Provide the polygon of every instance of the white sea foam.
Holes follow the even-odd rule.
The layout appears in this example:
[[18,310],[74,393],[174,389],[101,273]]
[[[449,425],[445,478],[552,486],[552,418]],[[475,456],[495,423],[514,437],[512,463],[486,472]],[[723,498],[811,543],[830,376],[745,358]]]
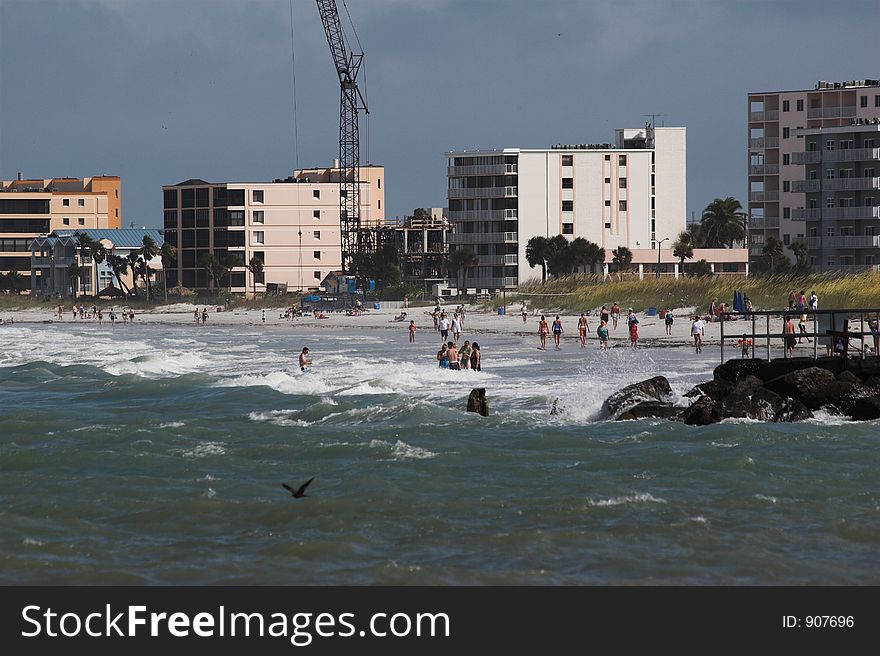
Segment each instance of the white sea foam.
[[754,497],[761,500],[767,501],[773,504],[777,504],[777,498],[773,496],[761,494],[755,494]]
[[412,446],[400,440],[398,440],[393,444],[383,440],[377,440],[373,439],[368,445],[372,448],[389,449],[393,460],[418,460],[436,457],[438,454],[423,448]]
[[292,417],[300,412],[296,410],[276,410],[266,412],[250,412],[248,416],[250,420],[257,422],[265,422],[280,426],[297,426],[306,427],[315,423],[301,419]]
[[30,538],[25,538],[22,540],[22,544],[28,546],[44,546],[45,544],[44,542],[36,539]]
[[689,517],[688,520],[690,521],[697,522],[695,523],[707,524],[708,520],[703,516],[701,515],[697,515],[699,516]]
[[587,499],[588,506],[599,507],[608,507],[626,504],[637,503],[656,503],[665,504],[668,502],[664,499],[655,497],[649,493],[640,493],[636,494],[617,497],[613,497],[606,499]]
[[216,495],[216,491],[212,488],[208,488],[208,489],[204,495],[206,498],[211,499],[215,497]]
[[211,456],[218,456],[226,454],[225,444],[221,442],[203,442],[192,448],[184,450],[174,450],[173,453],[178,453],[184,457],[191,458],[203,458]]
[[266,374],[246,374],[220,380],[215,385],[219,387],[253,387],[266,386],[282,393],[294,395],[310,395],[314,396],[326,394],[332,392],[334,388],[326,383],[313,370],[305,373],[301,372],[291,373],[277,371]]
[[186,422],[178,421],[173,421],[171,422],[165,422],[158,425],[159,429],[183,427]]
[[173,351],[169,352],[154,352],[129,359],[123,359],[103,366],[104,370],[111,374],[116,375],[132,374],[147,378],[160,378],[169,375],[180,375],[207,371],[206,356],[198,352],[189,351],[181,352]]

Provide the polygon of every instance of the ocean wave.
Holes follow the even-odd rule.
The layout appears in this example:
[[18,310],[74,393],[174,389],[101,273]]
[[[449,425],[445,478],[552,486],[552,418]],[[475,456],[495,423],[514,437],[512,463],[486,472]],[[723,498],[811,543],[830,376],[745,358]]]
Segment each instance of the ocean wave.
[[775,504],[777,503],[777,498],[773,496],[761,494],[754,494],[754,498],[770,502],[770,503]]
[[429,459],[437,456],[438,454],[423,448],[410,445],[398,439],[394,444],[386,441],[374,439],[370,441],[369,446],[372,448],[389,449],[393,460],[416,460]]
[[225,443],[219,442],[202,442],[197,445],[189,449],[175,449],[170,452],[175,455],[180,455],[187,458],[194,458],[198,459],[213,456],[219,456],[224,455],[228,452],[225,447]]
[[220,380],[213,384],[218,387],[269,387],[281,393],[293,395],[318,396],[332,392],[334,388],[326,383],[312,370],[306,373],[298,372],[294,374],[281,371],[277,371],[264,374],[246,374]]
[[249,419],[256,422],[265,422],[284,427],[291,426],[307,427],[315,423],[301,419],[292,419],[293,416],[301,412],[297,410],[274,410],[266,412],[251,412],[247,415]]
[[159,378],[169,375],[181,375],[206,371],[206,356],[198,352],[186,351],[188,352],[171,352],[151,353],[117,361],[102,367],[106,372],[116,376],[131,374],[146,378]]
[[176,428],[185,426],[185,422],[181,421],[173,421],[169,422],[160,423],[157,428],[161,429],[170,428]]
[[655,497],[649,493],[638,493],[638,494],[602,499],[587,499],[588,506],[595,507],[609,507],[634,503],[654,503],[665,504],[668,502],[664,499]]

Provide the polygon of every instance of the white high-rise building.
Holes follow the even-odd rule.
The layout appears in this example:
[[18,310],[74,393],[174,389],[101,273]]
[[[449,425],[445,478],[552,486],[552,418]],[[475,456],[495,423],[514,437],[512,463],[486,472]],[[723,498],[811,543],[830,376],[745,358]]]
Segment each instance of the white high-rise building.
[[545,149],[508,148],[497,150],[448,152],[448,218],[456,225],[451,247],[473,249],[480,265],[468,270],[464,285],[469,288],[494,289],[512,288],[540,275],[525,259],[526,243],[535,236],[552,237],[561,234],[572,240],[580,236],[599,245],[606,250],[606,264],[611,262],[613,250],[622,245],[633,251],[636,260],[668,238],[666,248],[686,226],[686,129],[682,127],[647,127],[639,129],[616,129],[613,143],[556,145]]

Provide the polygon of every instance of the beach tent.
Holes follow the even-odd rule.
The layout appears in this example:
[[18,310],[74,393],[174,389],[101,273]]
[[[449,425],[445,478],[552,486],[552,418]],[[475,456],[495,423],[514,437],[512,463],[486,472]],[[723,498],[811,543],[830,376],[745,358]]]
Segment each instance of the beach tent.
[[121,290],[111,284],[102,290],[98,292],[98,298],[112,298],[125,297],[125,293]]

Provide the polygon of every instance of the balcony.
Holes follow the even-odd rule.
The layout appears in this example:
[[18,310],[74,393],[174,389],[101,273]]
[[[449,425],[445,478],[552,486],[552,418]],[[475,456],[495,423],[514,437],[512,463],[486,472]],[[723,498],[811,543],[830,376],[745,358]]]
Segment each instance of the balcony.
[[779,200],[779,190],[772,190],[770,191],[760,191],[750,192],[749,197],[749,202],[775,202]]
[[749,112],[749,122],[777,121],[779,112],[776,110],[770,110],[764,111]]
[[[821,153],[821,160],[825,162],[860,161],[880,161],[880,148],[862,148],[858,149],[845,149],[829,151],[816,151]],[[819,162],[817,161],[808,163],[814,163]],[[812,152],[807,154],[813,154]]]
[[508,175],[517,173],[518,164],[498,164],[495,165],[447,166],[447,173],[449,177],[471,176],[482,175]]
[[749,165],[749,175],[771,175],[779,173],[779,164],[764,164],[762,165]]
[[753,138],[749,140],[749,147],[755,149],[760,149],[779,148],[779,137],[760,137],[758,138]]
[[823,181],[823,188],[828,191],[866,190],[875,190],[880,189],[880,178],[874,177],[854,177],[850,178],[841,178]]
[[517,197],[517,186],[508,186],[506,187],[486,187],[464,188],[452,188],[448,189],[448,198],[492,198]]
[[476,210],[454,211],[448,211],[448,217],[450,221],[479,220],[493,220],[516,219],[518,215],[516,209],[507,209],[505,210]]
[[855,106],[844,106],[846,107],[808,108],[808,119],[846,118],[855,117],[857,112],[857,111]]
[[792,153],[792,163],[796,165],[814,164],[819,163],[822,159],[822,155],[821,151],[809,151],[805,152],[796,152]]
[[518,264],[518,258],[517,254],[503,254],[501,255],[477,255],[480,266],[514,266]]
[[846,207],[844,208],[796,208],[792,210],[792,219],[796,220],[843,219],[876,219],[880,218],[880,207]]
[[450,236],[450,243],[460,245],[469,245],[487,243],[517,243],[517,232],[476,232],[474,233],[456,233]]
[[517,277],[478,277],[467,281],[468,286],[472,286],[481,289],[495,289],[516,287],[518,283]]
[[876,235],[866,235],[862,236],[848,235],[847,236],[821,237],[810,237],[806,238],[806,242],[809,249],[835,248],[840,249],[869,248],[880,248],[880,236]]
[[806,193],[819,192],[821,189],[821,180],[798,180],[792,182],[792,191],[795,193]]
[[752,218],[749,223],[749,230],[779,229],[779,216],[771,217]]

